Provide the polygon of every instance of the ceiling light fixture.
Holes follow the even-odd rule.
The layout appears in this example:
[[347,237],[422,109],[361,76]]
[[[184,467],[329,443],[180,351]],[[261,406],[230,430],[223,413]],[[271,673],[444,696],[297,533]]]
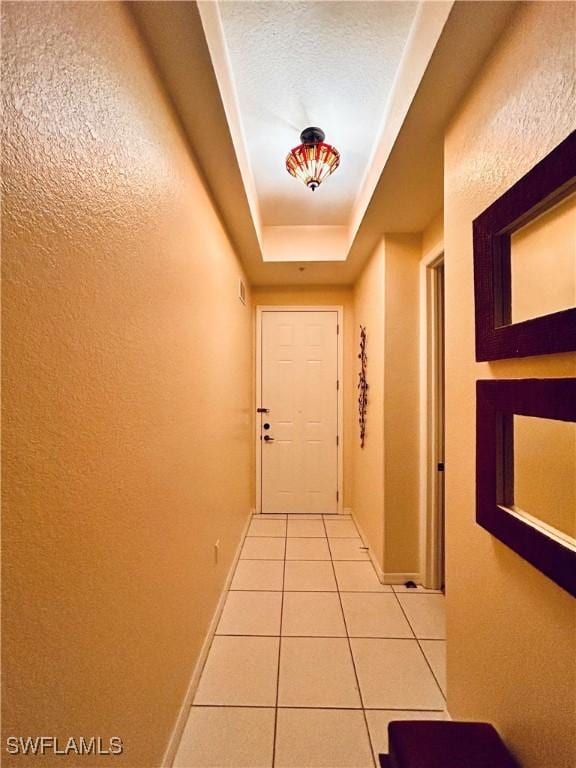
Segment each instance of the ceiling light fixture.
[[300,136],[301,144],[290,151],[286,159],[286,169],[293,176],[299,179],[310,189],[314,191],[318,188],[322,181],[335,171],[338,167],[340,162],[340,154],[336,148],[324,142],[325,136],[324,132],[316,127],[309,127],[302,131]]

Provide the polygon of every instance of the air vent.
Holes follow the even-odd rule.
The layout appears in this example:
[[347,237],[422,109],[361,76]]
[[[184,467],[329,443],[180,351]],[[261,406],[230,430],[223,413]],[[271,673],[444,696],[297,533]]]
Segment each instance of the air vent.
[[238,297],[243,304],[246,304],[246,287],[242,279],[240,277],[238,285]]

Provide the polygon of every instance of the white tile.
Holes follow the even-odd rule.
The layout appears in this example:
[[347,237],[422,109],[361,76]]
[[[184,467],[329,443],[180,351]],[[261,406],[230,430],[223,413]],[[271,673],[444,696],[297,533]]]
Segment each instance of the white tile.
[[328,547],[327,540],[318,538],[288,538],[286,549],[286,560],[330,560],[330,553]]
[[446,642],[441,640],[421,640],[420,644],[436,678],[436,679],[446,697]]
[[282,639],[280,666],[279,695],[279,706],[301,707],[356,708],[361,707],[359,694],[356,684],[354,669],[347,639],[333,638],[293,638],[287,637]]
[[280,520],[258,519],[254,518],[250,525],[247,536],[250,537],[286,537],[286,520]]
[[401,585],[392,585],[393,591],[400,593],[415,594],[413,593],[432,594],[442,594],[441,590],[434,590],[428,589],[420,585],[416,585],[416,587],[407,587],[403,584]]
[[271,768],[273,760],[275,709],[271,708],[192,707],[181,740],[174,763],[174,768]]
[[391,592],[391,586],[381,584],[371,563],[369,562],[353,562],[335,561],[334,567],[339,588],[341,592]]
[[322,514],[302,513],[303,514],[297,513],[288,514],[288,520],[322,520]]
[[353,538],[329,538],[329,545],[333,561],[340,560],[368,560],[369,556],[367,550],[359,537]]
[[405,709],[442,710],[446,707],[443,697],[416,640],[382,639],[359,639],[355,638],[350,640],[365,708],[387,709],[392,708]]
[[409,626],[394,594],[370,593],[343,593],[341,597],[349,636],[354,637],[413,638],[413,634]]
[[325,710],[302,709],[280,709],[278,713],[275,767],[283,768],[373,768],[367,731],[362,711],[356,711],[331,709]]
[[279,639],[266,637],[229,637],[215,636],[213,641],[194,700],[194,704],[202,704],[248,706],[275,706],[276,692]]
[[317,537],[324,538],[326,535],[323,519],[315,520],[297,520],[292,518],[288,520],[288,526],[287,533],[288,537]]
[[426,711],[384,710],[367,710],[366,715],[376,763],[378,765],[378,753],[387,754],[389,749],[388,738],[388,725],[391,721],[400,720],[445,720],[449,719],[446,712],[438,711]]
[[236,570],[231,585],[231,590],[243,590],[282,591],[283,585],[284,561],[276,561],[240,560],[237,565]]
[[398,594],[398,598],[417,638],[429,639],[445,639],[445,597],[440,594]]
[[358,531],[354,523],[351,519],[343,520],[330,520],[326,519],[325,524],[328,537],[333,538],[353,538],[358,537]]
[[261,635],[278,636],[280,632],[280,625],[282,598],[282,593],[278,592],[250,591],[233,591],[228,593],[224,609],[217,630],[218,635]]
[[246,537],[241,554],[241,559],[253,559],[284,560],[285,538],[257,537]]
[[331,592],[337,590],[332,564],[330,561],[286,561],[285,568],[285,591],[326,591]]
[[323,515],[324,520],[351,520],[353,515],[348,514],[340,513],[328,513]]
[[265,514],[254,514],[252,519],[273,520],[277,520],[281,519],[286,520],[287,516],[286,514],[278,513],[280,514],[272,513],[267,513],[269,514],[263,513]]
[[282,636],[321,637],[346,637],[346,631],[338,594],[327,592],[284,592],[282,627]]

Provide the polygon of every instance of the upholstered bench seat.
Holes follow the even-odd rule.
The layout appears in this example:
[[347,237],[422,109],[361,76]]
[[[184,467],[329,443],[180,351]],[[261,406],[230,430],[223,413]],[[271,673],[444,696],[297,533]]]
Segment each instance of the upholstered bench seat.
[[391,721],[388,726],[389,742],[389,755],[380,755],[380,764],[382,768],[519,768],[519,764],[512,756],[493,726],[487,723],[438,721]]

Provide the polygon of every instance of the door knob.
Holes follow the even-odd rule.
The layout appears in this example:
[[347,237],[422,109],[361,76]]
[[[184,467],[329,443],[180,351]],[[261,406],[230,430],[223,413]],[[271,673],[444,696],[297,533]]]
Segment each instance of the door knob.
[[268,442],[275,441],[273,440],[275,439],[268,435],[265,435],[264,437],[264,441],[267,442]]

